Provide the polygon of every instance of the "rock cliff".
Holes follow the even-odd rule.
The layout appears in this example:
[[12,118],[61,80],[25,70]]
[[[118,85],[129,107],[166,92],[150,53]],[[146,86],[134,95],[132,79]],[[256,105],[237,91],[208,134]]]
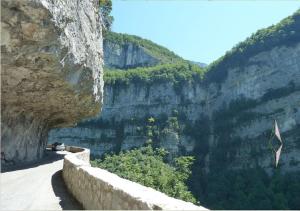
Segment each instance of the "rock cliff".
[[[79,123],[77,127],[67,128],[51,131],[49,138],[51,142],[58,141],[90,148],[92,154],[99,156],[106,152],[127,149],[140,146],[150,139],[152,140],[154,145],[164,147],[169,151],[171,156],[186,154],[192,154],[197,157],[198,163],[205,172],[216,171],[220,169],[237,169],[260,166],[269,172],[273,167],[273,157],[268,148],[268,140],[273,124],[274,118],[278,121],[285,144],[280,164],[283,171],[294,171],[299,169],[299,161],[300,119],[300,50],[299,29],[295,26],[300,23],[299,12],[293,16],[292,20],[286,20],[270,29],[270,36],[264,31],[260,31],[236,47],[215,64],[210,65],[204,79],[200,81],[191,79],[182,81],[178,84],[171,80],[158,80],[151,83],[132,80],[128,83],[107,83],[105,87],[104,106],[100,117],[95,118]],[[258,38],[262,40],[253,41]]]
[[143,39],[137,36],[118,33],[112,32],[105,32],[103,45],[105,66],[109,69],[111,68],[118,69],[128,69],[138,67],[144,67],[153,66],[162,63],[172,63],[176,61],[184,60],[176,55],[174,53],[167,49],[154,43],[149,40]]
[[2,143],[1,154],[1,163],[5,165],[20,162],[32,161],[42,156],[47,142],[48,131],[50,128],[71,126],[80,120],[98,114],[102,105],[103,92],[102,59],[102,45],[101,22],[98,11],[98,1],[92,1],[88,0],[76,1],[71,0],[63,1],[39,0],[35,1],[5,0],[1,2],[1,63],[2,67],[1,76],[1,92],[2,98],[1,103],[2,129],[1,138]]
[[105,40],[103,44],[104,48],[104,55],[105,65],[110,68],[120,68],[122,69],[135,67],[142,66],[153,66],[157,64],[158,64],[159,60],[147,53],[141,46],[133,44],[134,43],[126,43],[122,44],[108,40]]

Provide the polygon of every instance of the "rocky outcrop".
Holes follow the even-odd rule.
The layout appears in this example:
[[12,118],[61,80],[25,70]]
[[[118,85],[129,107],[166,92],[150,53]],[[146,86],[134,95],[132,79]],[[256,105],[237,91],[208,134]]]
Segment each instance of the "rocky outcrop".
[[[241,67],[236,67],[228,69],[228,74],[222,85],[210,84],[208,91],[218,97],[210,99],[207,103],[207,107],[213,108],[207,113],[211,116],[212,126],[211,134],[214,134],[210,141],[211,151],[215,162],[219,164],[222,163],[230,168],[239,168],[260,166],[267,170],[272,170],[274,161],[267,144],[275,119],[279,122],[279,126],[285,143],[284,150],[281,159],[281,169],[284,171],[291,171],[296,170],[300,167],[291,163],[292,160],[298,159],[296,155],[300,149],[298,143],[299,139],[300,117],[299,105],[300,101],[300,62],[299,58],[300,54],[300,43],[298,42],[290,46],[279,46],[275,47],[269,51],[262,52],[250,58],[245,66]],[[208,164],[207,168],[213,166],[212,162]],[[224,154],[224,145],[228,151]]]
[[136,67],[147,66],[153,66],[159,63],[159,60],[150,54],[146,49],[141,46],[131,42],[122,43],[115,42],[111,40],[104,40],[103,46],[104,48],[104,57],[105,65],[109,68],[113,68],[124,69]]
[[131,68],[142,67],[147,67],[154,66],[158,64],[172,63],[177,62],[183,62],[184,60],[180,57],[168,49],[155,43],[151,41],[137,36],[113,32],[109,31],[105,31],[103,44],[104,52],[104,60],[105,66],[107,70],[112,69],[121,69],[126,70]]
[[2,146],[1,151],[1,162],[4,164],[18,162],[25,162],[34,160],[42,156],[47,140],[47,133],[50,128],[71,126],[80,120],[97,114],[102,106],[103,85],[102,74],[102,45],[101,24],[98,11],[98,1],[87,0],[79,1],[68,0],[64,1],[38,0],[39,1],[5,0],[1,2],[1,49],[2,53],[1,60],[2,67],[1,76],[1,93],[2,97],[1,104],[1,114],[2,118],[1,131]]

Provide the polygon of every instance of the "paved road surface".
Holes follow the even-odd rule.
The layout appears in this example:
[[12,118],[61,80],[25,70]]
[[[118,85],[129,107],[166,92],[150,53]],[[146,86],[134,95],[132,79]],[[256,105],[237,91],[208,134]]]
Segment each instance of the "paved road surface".
[[7,172],[1,173],[0,181],[1,185],[0,210],[57,210],[68,209],[77,210],[82,208],[72,196],[68,193],[62,178],[63,154],[62,152],[52,152],[48,151],[46,157],[38,163],[21,167],[24,169],[11,170]]

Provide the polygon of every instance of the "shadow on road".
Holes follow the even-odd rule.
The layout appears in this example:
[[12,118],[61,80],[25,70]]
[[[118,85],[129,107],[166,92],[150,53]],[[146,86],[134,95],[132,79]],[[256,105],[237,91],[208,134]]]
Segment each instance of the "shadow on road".
[[50,163],[63,159],[65,155],[63,154],[59,154],[55,151],[50,151],[46,150],[44,156],[40,160],[32,162],[26,163],[17,164],[13,165],[2,165],[1,168],[1,173],[13,171],[20,170],[37,167],[38,166]]
[[62,170],[61,170],[57,172],[52,176],[51,182],[53,190],[57,198],[58,197],[59,197],[61,201],[59,203],[63,210],[82,210],[83,208],[75,198],[69,193],[65,184],[63,180],[62,174]]

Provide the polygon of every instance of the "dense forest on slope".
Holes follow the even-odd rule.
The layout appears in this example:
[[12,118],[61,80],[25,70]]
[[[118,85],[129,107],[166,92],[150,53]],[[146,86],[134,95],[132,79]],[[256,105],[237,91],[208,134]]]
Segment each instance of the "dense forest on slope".
[[201,81],[205,73],[205,69],[199,67],[198,65],[186,63],[176,63],[174,64],[165,64],[159,65],[152,67],[145,67],[130,69],[126,71],[118,70],[114,70],[106,71],[104,77],[105,83],[111,85],[116,84],[123,85],[131,83],[144,83],[167,82],[178,83],[181,81],[189,81],[193,79],[197,81]]
[[193,157],[185,156],[174,159],[174,165],[167,164],[164,160],[165,157],[168,152],[163,149],[153,149],[151,145],[116,154],[108,155],[102,160],[92,160],[91,162],[92,166],[105,169],[122,177],[139,183],[148,187],[151,187],[168,195],[173,197],[194,203],[197,203],[194,197],[187,187],[185,183],[191,173],[190,167],[193,161]]
[[279,168],[273,171],[272,175],[268,175],[263,169],[259,168],[248,168],[250,169],[232,170],[214,172],[207,174],[201,173],[197,175],[194,168],[192,178],[190,182],[190,186],[193,194],[199,199],[200,199],[203,206],[207,206],[211,209],[232,209],[236,210],[243,209],[251,210],[262,209],[266,210],[271,209],[275,210],[286,209],[299,209],[300,205],[300,172],[281,173]]
[[208,66],[208,77],[212,80],[218,82],[222,82],[225,77],[226,77],[228,68],[239,66],[247,62],[248,58],[260,52],[270,50],[276,46],[289,45],[295,43],[296,41],[300,41],[300,29],[299,25],[300,19],[300,8],[292,15],[284,19],[280,22],[267,28],[261,29],[259,30],[244,41],[239,43],[229,51],[223,56]]

